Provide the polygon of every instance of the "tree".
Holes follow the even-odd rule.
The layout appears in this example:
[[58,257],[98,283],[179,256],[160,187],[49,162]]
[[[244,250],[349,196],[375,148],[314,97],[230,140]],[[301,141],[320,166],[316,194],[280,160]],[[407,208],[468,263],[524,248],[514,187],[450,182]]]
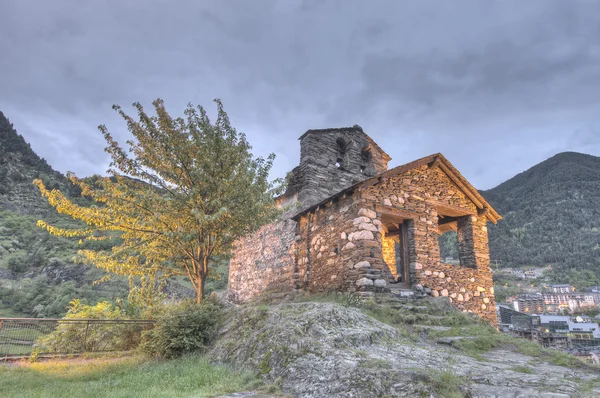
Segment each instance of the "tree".
[[157,116],[149,116],[139,103],[134,103],[139,120],[130,117],[117,105],[112,106],[125,120],[135,140],[128,140],[129,151],[124,150],[103,125],[98,126],[108,145],[105,150],[112,158],[108,177],[95,176],[91,179],[80,179],[70,172],[67,177],[82,190],[82,196],[90,197],[96,204],[90,207],[77,205],[59,190],[48,190],[40,180],[35,181],[41,193],[57,211],[84,222],[86,227],[78,229],[63,229],[54,227],[41,220],[37,224],[54,235],[80,238],[80,242],[120,237],[122,243],[104,251],[81,250],[83,260],[111,273],[133,277],[152,278],[159,276],[183,275],[188,277],[196,292],[197,302],[201,302],[206,280],[210,275],[211,259],[228,253],[236,239],[253,231],[279,214],[273,198],[284,188],[281,180],[269,181],[268,177],[275,155],[254,158],[245,136],[232,127],[220,101],[215,99],[219,115],[212,125],[203,107],[188,105],[184,113],[185,117],[172,118],[166,110],[162,99],[153,102]]

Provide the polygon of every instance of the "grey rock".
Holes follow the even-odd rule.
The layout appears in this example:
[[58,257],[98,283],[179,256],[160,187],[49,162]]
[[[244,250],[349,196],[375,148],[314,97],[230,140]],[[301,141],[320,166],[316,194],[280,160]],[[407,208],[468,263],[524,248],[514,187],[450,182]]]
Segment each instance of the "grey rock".
[[[432,386],[431,376],[441,371],[450,371],[462,380],[461,391],[467,397],[561,397],[598,396],[600,389],[584,393],[580,389],[578,382],[590,382],[598,376],[586,370],[575,370],[547,363],[541,360],[506,350],[494,350],[478,359],[462,354],[459,350],[421,338],[416,342],[404,336],[395,328],[363,314],[359,309],[331,303],[309,303],[281,303],[268,308],[240,307],[222,329],[220,338],[210,353],[213,360],[230,364],[235,368],[260,370],[262,377],[269,382],[280,381],[283,392],[296,397],[389,397],[436,396]],[[515,366],[532,366],[535,360],[534,373],[528,374],[513,370]]]

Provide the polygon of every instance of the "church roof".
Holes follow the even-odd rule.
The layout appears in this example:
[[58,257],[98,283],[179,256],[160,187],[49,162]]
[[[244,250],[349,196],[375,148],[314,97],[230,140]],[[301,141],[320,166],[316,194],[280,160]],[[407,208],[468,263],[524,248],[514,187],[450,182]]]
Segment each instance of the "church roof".
[[366,187],[374,185],[384,179],[403,174],[409,171],[427,164],[432,167],[439,167],[454,183],[476,206],[489,220],[495,223],[502,218],[483,197],[462,175],[441,153],[436,153],[396,167],[381,173],[375,176],[359,182],[297,213],[293,218],[296,219],[300,216],[307,213],[320,206],[338,197],[362,187]]

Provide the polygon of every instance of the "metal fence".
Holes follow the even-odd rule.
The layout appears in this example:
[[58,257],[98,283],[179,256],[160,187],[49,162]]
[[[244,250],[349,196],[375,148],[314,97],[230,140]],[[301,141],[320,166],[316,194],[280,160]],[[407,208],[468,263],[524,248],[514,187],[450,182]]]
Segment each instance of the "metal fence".
[[0,358],[20,356],[27,356],[34,352],[38,354],[71,354],[91,352],[125,351],[136,347],[139,343],[142,331],[151,329],[156,321],[151,320],[101,319],[60,319],[38,318],[0,318]]

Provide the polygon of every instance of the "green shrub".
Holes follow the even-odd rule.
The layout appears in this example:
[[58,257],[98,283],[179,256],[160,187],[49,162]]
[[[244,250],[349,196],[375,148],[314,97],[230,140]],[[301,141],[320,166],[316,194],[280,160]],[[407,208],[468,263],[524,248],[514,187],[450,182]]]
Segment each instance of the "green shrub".
[[[59,353],[94,352],[107,351],[123,351],[133,349],[137,347],[142,331],[141,325],[129,324],[98,324],[82,322],[65,322],[59,324],[53,332],[37,339],[35,347],[44,352]],[[93,306],[83,304],[78,300],[73,300],[69,305],[69,309],[64,319],[125,319],[123,312],[119,307],[108,302],[101,302]]]
[[204,350],[212,341],[216,334],[223,318],[223,307],[215,301],[210,299],[206,299],[202,305],[190,302],[186,302],[168,310],[158,320],[155,328],[143,333],[140,349],[146,356],[164,358],[174,358],[187,353]]
[[22,255],[13,255],[15,256],[10,257],[7,263],[7,268],[11,271],[15,273],[21,273],[26,271],[28,267],[27,268],[27,263],[25,257]]

